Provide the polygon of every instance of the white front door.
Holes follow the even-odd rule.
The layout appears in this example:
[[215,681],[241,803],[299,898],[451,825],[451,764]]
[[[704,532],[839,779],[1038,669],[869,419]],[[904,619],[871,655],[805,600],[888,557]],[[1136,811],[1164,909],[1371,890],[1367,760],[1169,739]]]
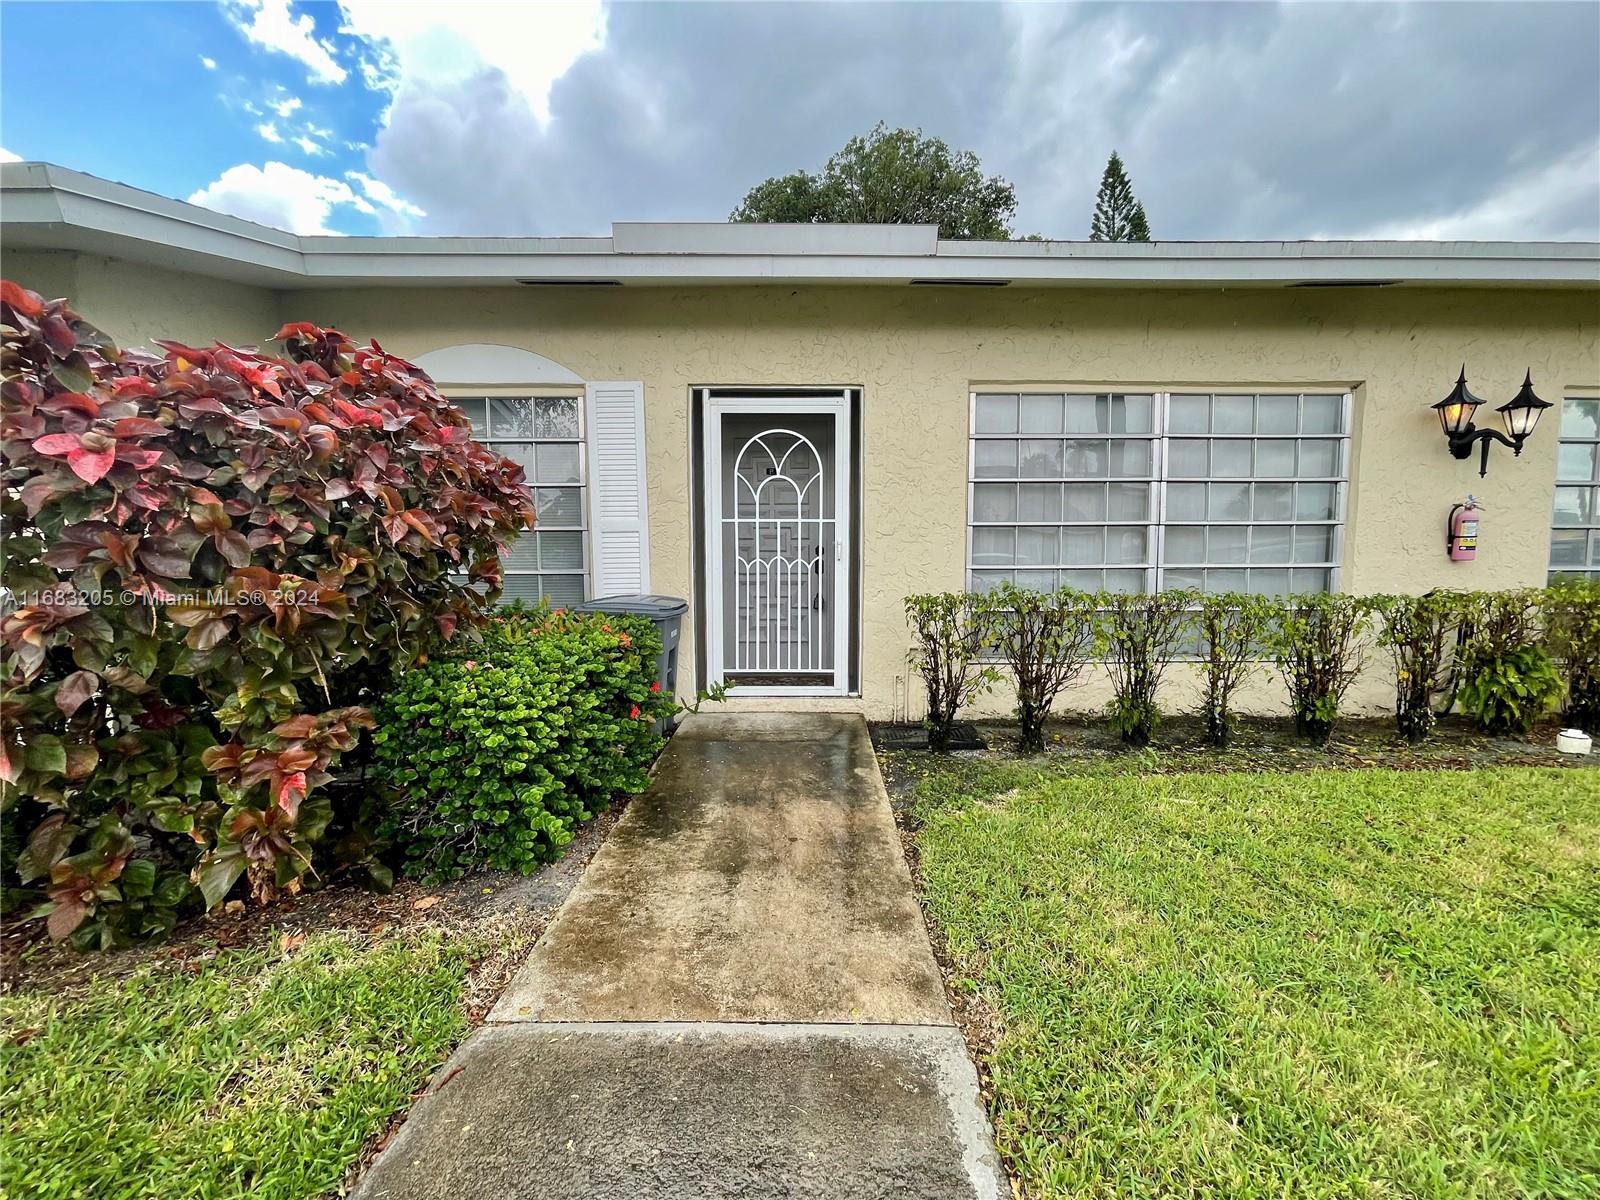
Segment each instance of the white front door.
[[707,621],[710,679],[731,684],[746,694],[841,695],[847,691],[850,546],[850,433],[848,399],[843,395],[795,398],[719,396],[708,401],[706,413]]

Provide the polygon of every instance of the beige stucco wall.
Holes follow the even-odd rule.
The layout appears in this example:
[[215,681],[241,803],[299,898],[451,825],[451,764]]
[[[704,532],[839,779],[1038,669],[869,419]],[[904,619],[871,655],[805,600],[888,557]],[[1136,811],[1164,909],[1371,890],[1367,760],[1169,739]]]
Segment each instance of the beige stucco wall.
[[277,294],[268,289],[212,279],[96,256],[48,252],[6,251],[0,254],[0,272],[48,298],[67,296],[77,311],[125,346],[138,345],[156,337],[189,343],[221,341],[237,346],[262,344],[279,329]]
[[[1355,441],[1343,587],[1358,591],[1510,586],[1544,581],[1555,462],[1555,423],[1541,429],[1519,462],[1497,448],[1487,480],[1448,456],[1429,405],[1447,390],[1464,360],[1476,392],[1496,404],[1511,396],[1528,368],[1545,398],[1600,384],[1600,306],[1593,292],[1377,290],[1233,291],[944,291],[932,289],[770,287],[687,291],[646,289],[302,292],[285,296],[284,316],[329,322],[407,355],[471,341],[505,342],[545,354],[589,379],[643,379],[646,391],[653,588],[691,595],[688,410],[693,385],[838,384],[864,388],[863,698],[869,714],[888,714],[905,671],[902,599],[907,592],[964,585],[968,392],[976,383],[1147,387],[1334,386],[1355,392]],[[1471,489],[1487,511],[1478,561],[1452,565],[1443,555],[1442,528],[1448,507]],[[1375,668],[1357,700],[1368,707],[1387,703],[1388,683]],[[1254,697],[1266,708],[1281,707],[1281,685],[1264,679]],[[1176,708],[1193,702],[1179,670],[1168,700]],[[1070,698],[1079,707],[1100,703],[1101,688],[1090,686]]]
[[[905,674],[902,599],[910,591],[964,586],[968,391],[975,385],[1350,389],[1356,398],[1342,587],[1359,592],[1533,585],[1545,577],[1555,464],[1555,421],[1543,425],[1520,460],[1495,447],[1487,480],[1448,455],[1429,405],[1447,391],[1464,360],[1473,389],[1493,406],[1512,396],[1527,368],[1545,399],[1600,388],[1600,298],[1594,291],[1438,290],[950,290],[929,288],[481,289],[310,290],[252,297],[224,285],[176,278],[151,286],[143,271],[84,260],[76,264],[80,310],[120,334],[259,339],[279,319],[329,323],[409,357],[458,343],[499,342],[536,351],[591,379],[643,380],[646,395],[652,583],[656,591],[691,596],[689,390],[695,385],[852,385],[864,388],[863,708],[887,716]],[[1441,545],[1445,513],[1470,489],[1487,511],[1477,562],[1450,564]],[[1361,685],[1358,704],[1378,708],[1388,702],[1388,680],[1379,663]],[[1281,684],[1265,679],[1252,692],[1261,708],[1281,710]],[[1164,700],[1169,709],[1193,703],[1180,670]],[[1103,689],[1089,685],[1067,701],[1076,708],[1100,704]]]

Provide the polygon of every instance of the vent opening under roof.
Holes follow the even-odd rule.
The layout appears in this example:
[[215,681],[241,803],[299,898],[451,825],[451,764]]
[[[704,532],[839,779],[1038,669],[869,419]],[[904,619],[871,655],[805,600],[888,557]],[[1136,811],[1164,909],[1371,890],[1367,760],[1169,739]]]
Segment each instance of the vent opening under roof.
[[518,284],[526,286],[549,287],[601,287],[622,286],[622,281],[617,279],[561,279],[555,278],[543,279],[517,279]]
[[908,282],[913,286],[975,287],[991,288],[1008,286],[1012,281],[1008,279],[953,279],[912,279]]
[[1399,280],[1387,279],[1375,279],[1373,280],[1307,280],[1286,284],[1291,288],[1376,288],[1396,285]]

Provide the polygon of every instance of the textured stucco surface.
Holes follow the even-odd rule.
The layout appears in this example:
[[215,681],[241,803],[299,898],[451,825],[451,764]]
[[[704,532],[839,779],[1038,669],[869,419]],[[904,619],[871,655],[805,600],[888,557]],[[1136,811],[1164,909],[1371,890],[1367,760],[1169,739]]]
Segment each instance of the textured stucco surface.
[[[1538,584],[1545,577],[1556,448],[1554,421],[1543,426],[1519,461],[1497,447],[1487,480],[1448,456],[1429,405],[1447,390],[1464,361],[1474,390],[1493,406],[1511,397],[1527,368],[1545,399],[1600,388],[1600,296],[1593,290],[1425,289],[1116,290],[821,287],[309,290],[271,295],[175,276],[145,286],[134,269],[86,257],[75,265],[82,311],[117,333],[254,336],[280,318],[328,322],[410,357],[456,343],[496,342],[540,352],[589,379],[638,379],[646,386],[652,590],[691,596],[689,389],[697,385],[852,385],[864,388],[863,701],[869,715],[888,715],[905,672],[902,597],[910,591],[962,587],[964,577],[968,393],[974,385],[1152,388],[1341,387],[1355,394],[1355,434],[1342,587],[1362,591]],[[1449,506],[1471,490],[1487,509],[1477,562],[1451,565],[1443,555],[1442,528]],[[1361,688],[1364,703],[1382,704],[1388,688],[1376,670]],[[692,640],[683,658],[683,687],[693,686]],[[1267,686],[1262,702],[1280,708],[1279,688]],[[1180,671],[1169,703],[1186,702]],[[1095,703],[1092,688],[1073,702]]]
[[6,253],[0,263],[7,276],[48,297],[67,296],[85,318],[110,333],[121,345],[130,346],[161,338],[205,345],[218,340],[237,346],[264,344],[280,327],[278,294],[265,288],[217,280],[95,256],[21,251]]
[[[469,341],[501,341],[545,354],[589,379],[643,379],[646,391],[653,590],[690,596],[689,405],[693,385],[838,384],[864,388],[863,698],[869,715],[888,715],[907,648],[901,601],[908,591],[960,587],[964,581],[968,393],[975,384],[1153,387],[1338,386],[1355,394],[1355,441],[1342,587],[1360,591],[1534,585],[1544,580],[1555,465],[1555,429],[1543,428],[1519,461],[1497,450],[1487,480],[1448,456],[1429,405],[1447,390],[1464,361],[1476,392],[1497,405],[1510,397],[1528,368],[1545,398],[1600,384],[1600,302],[1594,292],[1411,289],[1258,291],[1022,290],[963,292],[934,289],[773,287],[687,291],[634,289],[303,292],[286,296],[284,312],[376,336],[403,354]],[[1471,489],[1487,507],[1480,553],[1472,565],[1445,561],[1441,531],[1448,507]],[[1360,693],[1367,705],[1384,704],[1388,687],[1376,669]],[[1279,687],[1258,688],[1264,706],[1281,709]],[[1168,703],[1188,702],[1181,670]],[[1099,699],[1092,686],[1072,699],[1084,705]]]

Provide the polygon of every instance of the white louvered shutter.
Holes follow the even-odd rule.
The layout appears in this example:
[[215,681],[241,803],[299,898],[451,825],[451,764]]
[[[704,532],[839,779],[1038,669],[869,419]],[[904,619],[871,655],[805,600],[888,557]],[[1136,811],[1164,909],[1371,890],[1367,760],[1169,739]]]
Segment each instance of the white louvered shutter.
[[587,384],[586,392],[592,539],[592,597],[649,592],[649,564],[643,390],[641,382],[600,382]]

